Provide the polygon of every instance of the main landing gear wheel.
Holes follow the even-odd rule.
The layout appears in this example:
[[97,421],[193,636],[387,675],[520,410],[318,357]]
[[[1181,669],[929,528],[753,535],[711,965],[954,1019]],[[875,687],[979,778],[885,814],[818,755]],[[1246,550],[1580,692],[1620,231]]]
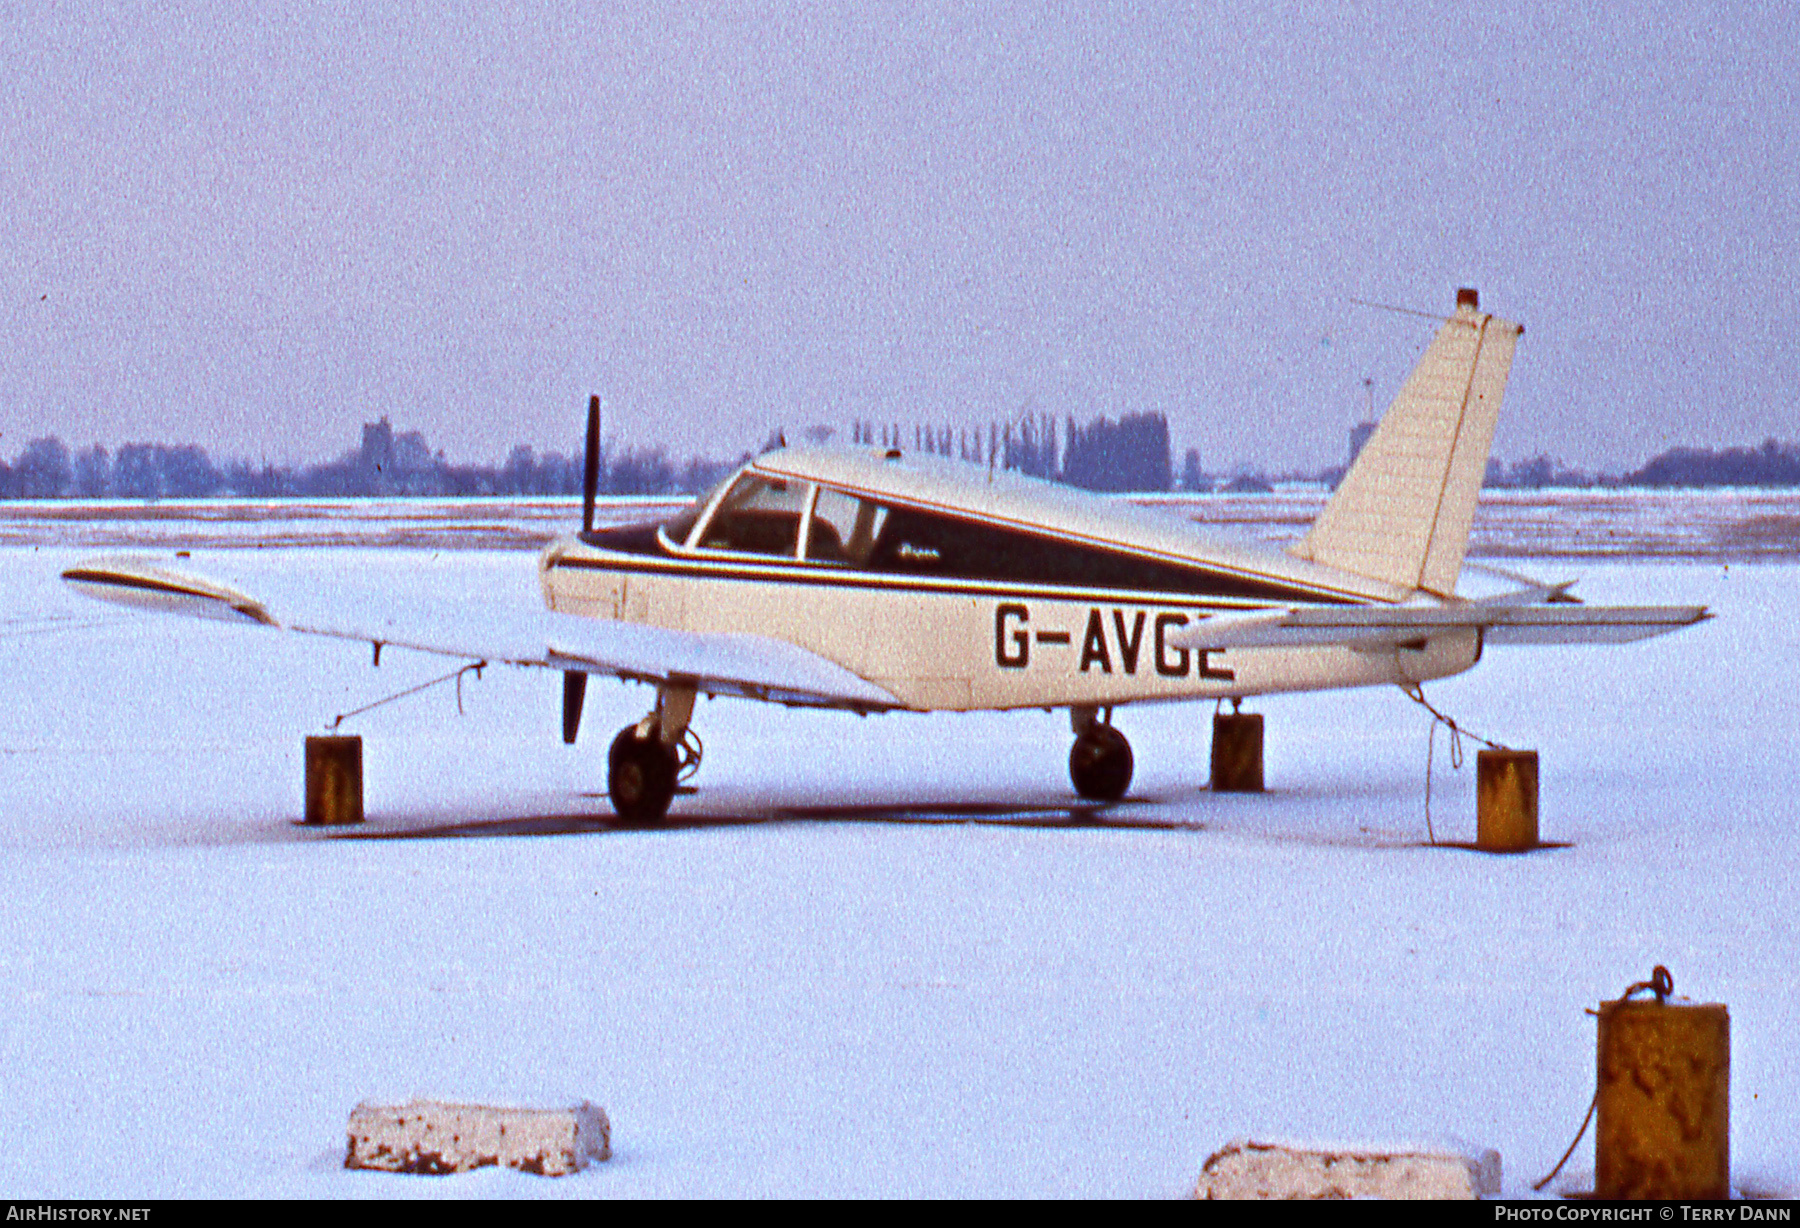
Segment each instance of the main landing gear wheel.
[[1110,802],[1119,800],[1127,791],[1133,774],[1134,762],[1130,746],[1124,735],[1110,725],[1094,724],[1078,736],[1071,751],[1069,764],[1071,779],[1079,795],[1090,800]]
[[646,738],[639,738],[638,726],[632,725],[622,730],[613,741],[609,753],[608,789],[613,808],[621,818],[633,822],[654,822],[666,814],[674,793],[680,764],[675,750],[665,745],[654,726]]

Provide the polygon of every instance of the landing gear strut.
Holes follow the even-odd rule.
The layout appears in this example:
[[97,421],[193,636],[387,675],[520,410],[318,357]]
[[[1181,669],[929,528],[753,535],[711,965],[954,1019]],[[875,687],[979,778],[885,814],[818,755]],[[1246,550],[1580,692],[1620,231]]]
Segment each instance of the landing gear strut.
[[701,754],[699,742],[688,727],[696,692],[691,687],[659,686],[655,709],[638,722],[618,732],[609,750],[608,792],[616,813],[630,822],[651,822],[661,819],[667,812],[679,779],[697,769]]
[[1133,773],[1134,763],[1130,745],[1124,736],[1110,724],[1110,709],[1106,710],[1104,723],[1094,707],[1071,708],[1071,721],[1076,737],[1069,761],[1071,779],[1078,794],[1086,799],[1109,802],[1121,799],[1128,789]]

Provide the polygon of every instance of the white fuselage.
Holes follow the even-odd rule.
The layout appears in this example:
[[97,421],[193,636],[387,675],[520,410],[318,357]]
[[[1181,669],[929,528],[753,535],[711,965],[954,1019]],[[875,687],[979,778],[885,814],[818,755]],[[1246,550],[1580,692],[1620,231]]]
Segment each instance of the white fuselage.
[[[627,550],[607,548],[607,534],[561,541],[545,551],[540,567],[545,600],[553,610],[686,631],[762,635],[796,644],[891,692],[910,709],[939,710],[1084,707],[1386,684],[1410,685],[1460,672],[1475,664],[1481,647],[1475,632],[1440,633],[1409,647],[1190,649],[1171,642],[1176,632],[1217,614],[1238,615],[1277,603],[1250,590],[1258,583],[1285,586],[1279,604],[1291,605],[1308,584],[1337,604],[1375,604],[1395,597],[1357,579],[1271,552],[1233,545],[1224,558],[1182,538],[1180,524],[1139,526],[1107,499],[1057,492],[1053,497],[1015,482],[980,504],[942,484],[942,473],[903,474],[876,461],[845,465],[837,454],[773,454],[743,471],[766,484],[778,481],[795,506],[793,539],[771,539],[782,551],[708,547],[710,518],[722,518],[723,489],[676,531],[684,540],[640,532]],[[1073,555],[1102,547],[1147,560],[1145,575],[1170,574],[1169,562],[1218,568],[1227,593],[1165,592],[1050,582],[1025,576],[956,575],[929,536],[936,517],[978,521],[981,532],[1030,531],[1026,546],[1042,550],[1048,531]],[[839,549],[808,551],[822,536],[810,519],[820,492],[914,513],[912,540],[891,543],[858,566]],[[844,541],[853,539],[846,512]]]

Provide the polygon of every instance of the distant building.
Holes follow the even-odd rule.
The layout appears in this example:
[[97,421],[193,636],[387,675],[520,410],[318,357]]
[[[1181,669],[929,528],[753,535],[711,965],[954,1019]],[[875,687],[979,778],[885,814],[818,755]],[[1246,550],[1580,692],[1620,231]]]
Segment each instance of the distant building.
[[1191,492],[1201,492],[1210,491],[1211,485],[1201,467],[1198,449],[1189,447],[1185,453],[1181,483],[1181,489]]
[[1365,421],[1352,426],[1349,436],[1349,463],[1353,465],[1361,450],[1375,431],[1378,425],[1378,421]]
[[385,472],[391,468],[394,459],[393,434],[389,419],[384,415],[377,423],[363,423],[360,458],[364,468],[377,473]]

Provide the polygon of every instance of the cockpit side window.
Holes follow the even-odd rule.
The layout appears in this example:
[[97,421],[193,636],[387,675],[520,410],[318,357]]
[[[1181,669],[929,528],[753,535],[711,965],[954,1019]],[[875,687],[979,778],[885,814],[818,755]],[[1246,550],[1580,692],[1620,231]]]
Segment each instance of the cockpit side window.
[[661,533],[669,541],[677,545],[683,544],[692,529],[704,505],[703,501],[697,501],[679,512],[661,525]]
[[821,487],[816,498],[808,539],[807,556],[808,560],[866,566],[888,515],[888,508],[826,487]]
[[805,483],[744,473],[731,488],[704,529],[699,544],[703,548],[792,557],[797,554],[800,526],[807,487]]

